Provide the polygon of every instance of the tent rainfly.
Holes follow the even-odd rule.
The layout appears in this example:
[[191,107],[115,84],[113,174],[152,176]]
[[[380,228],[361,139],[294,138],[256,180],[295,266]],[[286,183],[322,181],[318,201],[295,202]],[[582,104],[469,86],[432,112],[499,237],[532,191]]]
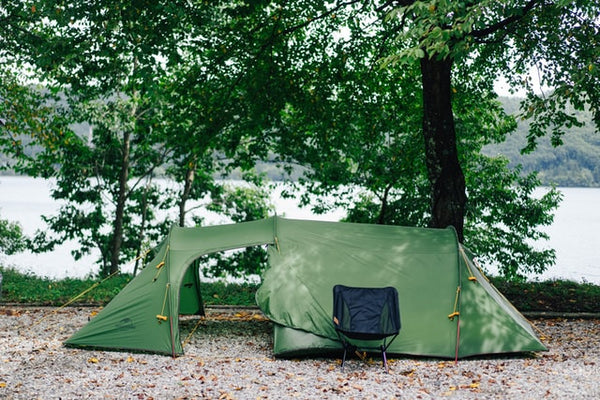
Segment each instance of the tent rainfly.
[[154,258],[103,310],[65,342],[66,346],[161,353],[175,356],[183,354],[179,331],[179,314],[203,314],[198,268],[195,262],[200,256],[215,252],[258,245],[268,245],[269,262],[256,296],[258,307],[274,322],[274,355],[283,357],[316,354],[343,349],[332,323],[333,287],[337,284],[362,287],[394,286],[398,291],[402,325],[401,333],[388,350],[389,353],[446,358],[462,358],[476,355],[546,350],[529,323],[489,282],[474,263],[472,255],[461,246],[453,229],[432,229],[365,224],[294,220],[273,217],[263,220],[234,224],[193,228],[174,227],[159,247]]

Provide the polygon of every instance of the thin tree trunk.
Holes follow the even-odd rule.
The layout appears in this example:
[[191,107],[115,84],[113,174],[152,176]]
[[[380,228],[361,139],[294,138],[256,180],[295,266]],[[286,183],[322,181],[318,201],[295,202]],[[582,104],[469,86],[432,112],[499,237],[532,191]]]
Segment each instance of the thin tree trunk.
[[192,167],[187,169],[186,174],[184,185],[184,189],[179,204],[179,226],[183,227],[185,226],[186,204],[189,198],[195,176],[195,170],[193,165]]
[[451,98],[452,94],[451,81],[452,59],[438,60],[434,58],[423,57],[421,61],[421,67],[423,90],[423,104],[424,110],[423,127],[428,175],[432,190],[431,217],[430,226],[437,228],[452,226],[456,229],[459,240],[463,241],[463,231],[465,207],[467,201],[464,176],[458,159],[457,144]]
[[379,215],[377,220],[377,224],[386,224],[386,217],[388,205],[389,190],[390,191],[392,187],[391,185],[387,185],[381,198],[381,205]]
[[123,241],[123,220],[128,188],[127,183],[129,176],[130,148],[130,133],[126,130],[123,134],[121,168],[119,176],[119,185],[113,227],[113,234],[110,247],[110,252],[111,256],[110,263],[110,274],[118,272],[119,268],[120,249]]
[[[147,202],[148,193],[150,189],[151,177],[147,181],[143,194],[141,206],[142,216],[139,233],[139,237],[143,238],[145,234],[146,223],[148,211],[148,200]],[[140,262],[142,258],[141,256],[142,250],[143,241],[141,241],[136,251],[135,266],[134,264],[133,276],[136,276]]]

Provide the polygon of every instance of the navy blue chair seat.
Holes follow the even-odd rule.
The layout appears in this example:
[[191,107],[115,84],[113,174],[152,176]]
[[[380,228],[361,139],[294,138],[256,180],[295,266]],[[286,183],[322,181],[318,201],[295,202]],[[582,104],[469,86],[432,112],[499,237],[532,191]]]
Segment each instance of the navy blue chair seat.
[[[383,365],[388,373],[387,356],[386,351],[400,332],[401,326],[398,296],[397,290],[393,287],[370,288],[352,287],[341,285],[335,285],[333,289],[333,321],[335,329],[344,347],[344,352],[342,362],[342,371],[348,353],[360,349],[368,350],[377,349],[381,350]],[[376,347],[362,345],[358,347],[354,341],[379,341],[380,345]]]

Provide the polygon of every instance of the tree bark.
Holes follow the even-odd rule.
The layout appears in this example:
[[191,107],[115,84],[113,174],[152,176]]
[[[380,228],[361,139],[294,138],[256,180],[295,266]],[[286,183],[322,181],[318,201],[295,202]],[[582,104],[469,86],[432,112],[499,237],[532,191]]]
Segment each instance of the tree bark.
[[431,186],[431,214],[430,227],[438,228],[455,227],[460,242],[464,240],[463,232],[465,208],[467,199],[464,176],[458,158],[457,143],[451,99],[452,95],[451,79],[452,59],[439,60],[427,57],[421,58],[421,70],[423,90],[423,105],[424,111],[423,128],[428,176]]

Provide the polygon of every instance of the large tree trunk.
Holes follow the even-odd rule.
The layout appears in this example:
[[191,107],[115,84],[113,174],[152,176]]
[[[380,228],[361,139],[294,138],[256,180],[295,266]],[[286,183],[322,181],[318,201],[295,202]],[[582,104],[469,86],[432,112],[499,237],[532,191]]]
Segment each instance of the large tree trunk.
[[458,158],[454,120],[451,99],[452,92],[451,81],[452,59],[439,60],[426,57],[421,59],[421,67],[423,91],[423,105],[424,109],[423,128],[428,176],[432,190],[431,217],[430,226],[437,228],[452,226],[456,229],[459,240],[463,241],[463,230],[465,207],[467,201],[464,176]]

